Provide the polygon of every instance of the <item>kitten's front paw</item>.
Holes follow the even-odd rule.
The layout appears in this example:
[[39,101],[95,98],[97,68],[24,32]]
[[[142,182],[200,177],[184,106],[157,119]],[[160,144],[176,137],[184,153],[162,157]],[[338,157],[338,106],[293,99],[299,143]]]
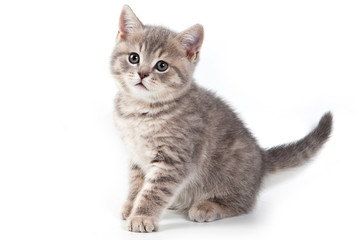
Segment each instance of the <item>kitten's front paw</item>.
[[133,202],[127,201],[123,206],[121,215],[124,221],[125,220],[126,220],[130,214],[133,206]]
[[153,231],[157,231],[158,229],[157,221],[152,217],[144,216],[130,216],[127,221],[127,226],[129,231],[136,232],[143,232],[148,233]]

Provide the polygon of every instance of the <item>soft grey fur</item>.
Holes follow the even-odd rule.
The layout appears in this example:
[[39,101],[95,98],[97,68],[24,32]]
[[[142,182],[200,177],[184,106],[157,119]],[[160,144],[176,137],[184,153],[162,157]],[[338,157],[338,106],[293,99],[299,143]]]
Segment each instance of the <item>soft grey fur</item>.
[[[169,208],[181,210],[186,213],[190,220],[201,222],[215,220],[247,213],[253,209],[262,180],[265,175],[280,169],[298,166],[308,161],[321,147],[326,141],[331,133],[332,121],[332,113],[326,113],[312,132],[299,141],[265,150],[259,147],[256,140],[229,106],[211,92],[200,87],[194,82],[192,76],[196,65],[203,38],[203,27],[196,25],[179,34],[165,28],[143,25],[128,6],[124,6],[120,18],[118,39],[112,55],[111,70],[119,86],[119,93],[115,101],[115,120],[129,153],[131,166],[130,171],[130,191],[122,213],[123,218],[127,219],[128,229],[135,232],[150,232],[158,229],[158,220],[164,209]],[[164,72],[158,72],[153,65],[160,60],[166,61],[170,67]],[[140,62],[136,65],[129,62],[129,53],[139,53]]]

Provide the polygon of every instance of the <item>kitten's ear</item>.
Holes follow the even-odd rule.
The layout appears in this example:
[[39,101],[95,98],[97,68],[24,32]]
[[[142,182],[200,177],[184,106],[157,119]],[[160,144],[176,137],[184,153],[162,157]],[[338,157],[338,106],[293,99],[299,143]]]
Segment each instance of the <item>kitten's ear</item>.
[[186,50],[187,56],[192,61],[197,59],[203,40],[204,36],[204,30],[202,26],[203,25],[197,24],[180,33],[176,37]]
[[118,40],[118,41],[126,39],[127,35],[140,30],[144,27],[142,24],[128,5],[124,5],[121,12],[119,21]]

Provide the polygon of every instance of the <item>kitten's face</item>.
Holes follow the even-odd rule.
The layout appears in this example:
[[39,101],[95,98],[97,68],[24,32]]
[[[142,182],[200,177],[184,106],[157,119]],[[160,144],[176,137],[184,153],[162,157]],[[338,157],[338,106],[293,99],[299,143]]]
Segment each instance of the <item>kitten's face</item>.
[[147,101],[156,101],[175,97],[187,88],[190,82],[193,68],[188,60],[184,51],[174,38],[175,34],[165,29],[157,27],[145,27],[144,29],[131,35],[124,41],[118,42],[113,53],[112,66],[112,71],[122,90],[134,97]]
[[117,81],[120,90],[129,96],[147,102],[153,102],[170,101],[184,94],[191,84],[193,71],[199,57],[197,57],[202,40],[202,28],[199,24],[182,33],[177,34],[167,29],[161,27],[143,26],[128,6],[124,6],[120,18],[118,39],[112,55],[111,68],[113,74]]

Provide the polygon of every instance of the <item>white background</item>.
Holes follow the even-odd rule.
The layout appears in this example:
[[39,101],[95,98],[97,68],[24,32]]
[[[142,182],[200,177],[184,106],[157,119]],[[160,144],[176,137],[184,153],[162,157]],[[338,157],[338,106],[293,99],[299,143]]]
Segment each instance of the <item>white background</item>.
[[359,81],[360,77],[360,1],[339,0],[265,1],[127,1],[144,24],[166,25],[176,31],[181,31],[198,22],[205,26],[205,39],[198,68],[195,75],[198,84],[215,91],[234,107],[257,138],[262,147],[268,147],[298,139],[307,134],[317,123],[323,113],[331,109],[334,115],[334,130],[332,138],[312,163],[302,168],[277,174],[267,180],[259,197],[257,206],[252,214],[205,224],[193,223],[174,213],[166,213],[160,223],[160,232],[146,235],[127,232],[124,223],[120,218],[120,208],[127,192],[127,166],[125,155],[112,121],[113,98],[117,90],[109,70],[109,61],[117,30],[118,17],[124,2],[119,1],[1,1],[0,6],[0,239],[200,239],[321,239],[359,239],[359,206],[360,162],[358,145],[360,117]]

